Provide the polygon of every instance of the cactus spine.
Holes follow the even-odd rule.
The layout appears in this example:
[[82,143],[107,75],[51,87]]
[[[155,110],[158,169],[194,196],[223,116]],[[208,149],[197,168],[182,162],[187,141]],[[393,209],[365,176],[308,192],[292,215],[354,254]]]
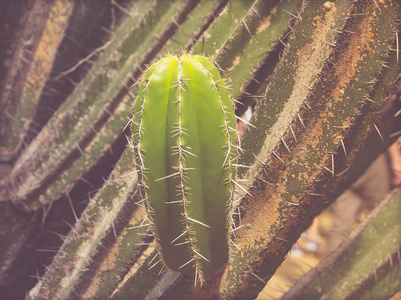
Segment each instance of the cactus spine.
[[231,100],[217,69],[204,57],[185,55],[178,57],[165,57],[149,67],[141,83],[138,96],[134,107],[133,128],[134,151],[139,172],[142,196],[145,200],[148,213],[158,245],[160,255],[165,264],[171,269],[182,272],[200,282],[224,266],[228,260],[229,245],[228,241],[231,204],[234,189],[233,185],[236,172],[233,162],[236,151],[235,117]]

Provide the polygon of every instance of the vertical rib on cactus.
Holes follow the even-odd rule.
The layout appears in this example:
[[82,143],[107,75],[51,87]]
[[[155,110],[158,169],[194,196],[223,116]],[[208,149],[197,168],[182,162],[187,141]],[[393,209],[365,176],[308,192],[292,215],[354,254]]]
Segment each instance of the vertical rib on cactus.
[[235,119],[232,104],[220,76],[214,66],[203,57],[182,55],[180,58],[170,57],[162,59],[149,68],[142,82],[134,110],[133,127],[134,146],[137,164],[140,170],[141,190],[146,203],[162,258],[169,268],[182,272],[201,282],[226,264],[228,257],[228,228],[230,205],[233,192],[233,183],[235,171],[232,161],[236,146]]

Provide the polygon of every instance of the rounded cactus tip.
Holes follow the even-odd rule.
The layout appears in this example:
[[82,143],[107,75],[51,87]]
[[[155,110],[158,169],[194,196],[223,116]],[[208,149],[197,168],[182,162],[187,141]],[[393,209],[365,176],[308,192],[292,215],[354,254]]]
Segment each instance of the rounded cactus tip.
[[169,55],[151,65],[147,70],[140,84],[138,96],[134,106],[133,125],[133,139],[135,159],[138,170],[141,193],[144,199],[162,260],[168,268],[182,272],[200,282],[223,267],[228,261],[230,223],[236,171],[234,160],[237,152],[236,120],[232,102],[217,68],[204,56],[183,54],[179,57]]

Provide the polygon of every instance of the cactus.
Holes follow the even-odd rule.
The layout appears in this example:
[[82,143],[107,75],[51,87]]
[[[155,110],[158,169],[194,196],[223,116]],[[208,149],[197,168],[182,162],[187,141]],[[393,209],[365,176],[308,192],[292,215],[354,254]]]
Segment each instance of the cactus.
[[[33,0],[17,9],[12,4],[2,3],[0,8],[9,8],[22,19],[18,24],[5,18],[7,43],[0,53],[4,71],[1,75],[0,148],[0,295],[12,299],[21,299],[29,290],[28,299],[91,299],[159,298],[182,299],[255,298],[279,265],[292,245],[311,222],[392,140],[389,136],[400,130],[396,104],[390,96],[399,73],[399,28],[400,4],[396,0],[322,1],[280,0],[272,1],[188,1],[149,1],[117,0],[100,6],[98,1],[52,1],[43,6],[42,0]],[[188,277],[170,268],[164,270],[157,258],[157,248],[143,201],[143,173],[135,168],[132,148],[126,146],[133,99],[142,93],[144,85],[135,85],[151,61],[169,53],[178,54],[184,50],[191,55],[207,56],[226,80],[239,118],[250,105],[255,111],[242,140],[232,210],[234,227],[227,265],[224,258],[205,275],[203,285],[194,285],[195,272],[188,271]],[[227,229],[224,225],[220,231],[226,244]],[[42,53],[57,53],[52,58]],[[376,117],[384,113],[379,123]]]
[[201,56],[189,56],[184,54],[180,57],[168,57],[160,60],[149,67],[141,83],[134,109],[133,126],[134,149],[140,177],[142,196],[145,201],[162,260],[171,269],[182,272],[202,282],[206,278],[224,266],[228,260],[228,233],[235,178],[235,169],[234,162],[236,143],[235,116],[230,98],[217,70],[207,59]]

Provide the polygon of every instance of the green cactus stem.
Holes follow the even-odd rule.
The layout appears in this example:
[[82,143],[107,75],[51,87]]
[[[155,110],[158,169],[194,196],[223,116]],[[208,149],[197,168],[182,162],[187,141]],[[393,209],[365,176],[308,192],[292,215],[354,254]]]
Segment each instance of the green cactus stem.
[[182,272],[201,282],[208,276],[220,269],[227,263],[229,248],[228,242],[230,213],[236,172],[233,162],[236,151],[236,141],[235,118],[232,104],[223,82],[216,68],[203,56],[189,56],[184,54],[180,57],[167,57],[150,66],[142,81],[134,109],[133,128],[134,150],[139,171],[142,195],[146,202],[154,233],[158,242],[161,258],[169,268]]

